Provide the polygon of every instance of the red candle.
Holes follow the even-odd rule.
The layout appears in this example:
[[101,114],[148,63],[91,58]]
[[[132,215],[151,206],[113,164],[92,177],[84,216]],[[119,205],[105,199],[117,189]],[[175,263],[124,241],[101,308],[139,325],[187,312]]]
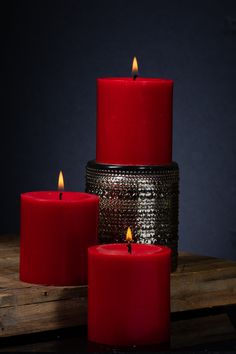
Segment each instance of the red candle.
[[131,253],[125,244],[108,244],[90,247],[88,252],[88,336],[90,341],[111,346],[141,346],[168,343],[170,335],[170,251],[167,247],[143,244],[133,244]]
[[125,165],[163,165],[172,163],[172,100],[173,80],[150,78],[140,78],[135,75],[134,78],[105,78],[97,80],[97,136],[96,159],[97,163]]
[[21,194],[21,206],[20,273],[20,279],[26,282],[49,285],[81,285],[87,283],[87,247],[97,244],[98,208],[99,197],[87,193],[46,191],[44,192],[32,192]]

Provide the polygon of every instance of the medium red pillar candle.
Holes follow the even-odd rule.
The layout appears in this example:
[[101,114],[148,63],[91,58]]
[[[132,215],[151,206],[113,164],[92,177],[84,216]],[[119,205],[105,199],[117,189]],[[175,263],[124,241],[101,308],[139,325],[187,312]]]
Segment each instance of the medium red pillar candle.
[[21,220],[20,243],[20,279],[26,282],[49,285],[81,285],[87,283],[87,248],[97,243],[98,211],[98,206],[99,198],[92,194],[72,192],[40,192],[30,192],[21,194]]
[[160,246],[141,244],[132,244],[132,253],[129,253],[125,244],[109,244],[90,247],[88,251],[88,336],[90,341],[111,346],[142,346],[165,343],[169,343],[170,333],[170,249]]
[[99,163],[125,165],[163,165],[172,163],[172,103],[173,81],[168,79],[146,78],[137,77],[136,79],[130,78],[103,78],[97,80],[97,132],[96,161]]

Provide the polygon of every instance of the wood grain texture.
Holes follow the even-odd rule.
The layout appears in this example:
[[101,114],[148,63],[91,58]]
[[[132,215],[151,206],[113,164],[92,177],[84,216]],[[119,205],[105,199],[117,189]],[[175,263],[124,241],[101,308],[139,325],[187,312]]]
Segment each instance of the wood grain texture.
[[227,305],[236,304],[236,262],[219,259],[211,257],[193,255],[191,254],[181,253],[179,257],[179,265],[177,271],[171,275],[171,310],[174,312],[222,306]]
[[[19,254],[19,238],[14,235],[9,235],[5,236],[0,236],[0,336],[5,337],[14,335],[30,333],[86,324],[87,318],[87,286],[73,287],[60,287],[33,285],[21,282],[18,278]],[[236,262],[209,257],[193,255],[186,253],[181,253],[179,257],[179,265],[177,271],[171,275],[171,308],[172,312],[184,311],[232,304],[236,304]]]

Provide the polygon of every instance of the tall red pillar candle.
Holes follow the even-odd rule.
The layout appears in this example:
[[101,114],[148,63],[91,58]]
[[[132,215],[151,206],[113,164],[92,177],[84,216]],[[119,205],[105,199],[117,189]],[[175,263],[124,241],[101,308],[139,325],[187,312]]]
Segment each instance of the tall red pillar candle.
[[92,194],[73,192],[64,192],[60,201],[60,192],[30,192],[21,194],[21,220],[20,243],[20,279],[26,282],[49,285],[81,285],[87,283],[87,251],[88,247],[97,244],[98,210],[98,204],[99,198]]
[[145,244],[132,244],[132,253],[129,253],[125,244],[107,244],[90,247],[88,251],[88,336],[90,341],[111,346],[144,346],[169,342],[170,331],[170,249],[165,247]]
[[106,164],[131,165],[163,165],[172,163],[172,101],[173,81],[166,79],[145,78],[137,77],[136,79],[130,78],[103,78],[97,80],[97,133],[96,162]]

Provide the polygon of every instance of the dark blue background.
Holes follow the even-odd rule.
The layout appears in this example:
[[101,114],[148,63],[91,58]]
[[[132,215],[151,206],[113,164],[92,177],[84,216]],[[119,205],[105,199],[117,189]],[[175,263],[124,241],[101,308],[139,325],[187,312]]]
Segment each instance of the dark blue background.
[[102,76],[129,76],[133,55],[138,57],[141,76],[165,77],[174,79],[174,135],[173,158],[179,163],[181,171],[180,216],[180,249],[200,253],[236,259],[236,178],[235,155],[236,110],[235,106],[236,58],[236,4],[235,0],[169,1],[150,0],[142,1],[123,0],[91,1],[9,1],[1,6],[2,87],[1,134],[1,211],[0,233],[19,232],[19,196],[22,191],[56,189],[58,172],[61,168],[65,174],[66,189],[84,191],[86,161],[95,158],[96,94],[96,78]]

